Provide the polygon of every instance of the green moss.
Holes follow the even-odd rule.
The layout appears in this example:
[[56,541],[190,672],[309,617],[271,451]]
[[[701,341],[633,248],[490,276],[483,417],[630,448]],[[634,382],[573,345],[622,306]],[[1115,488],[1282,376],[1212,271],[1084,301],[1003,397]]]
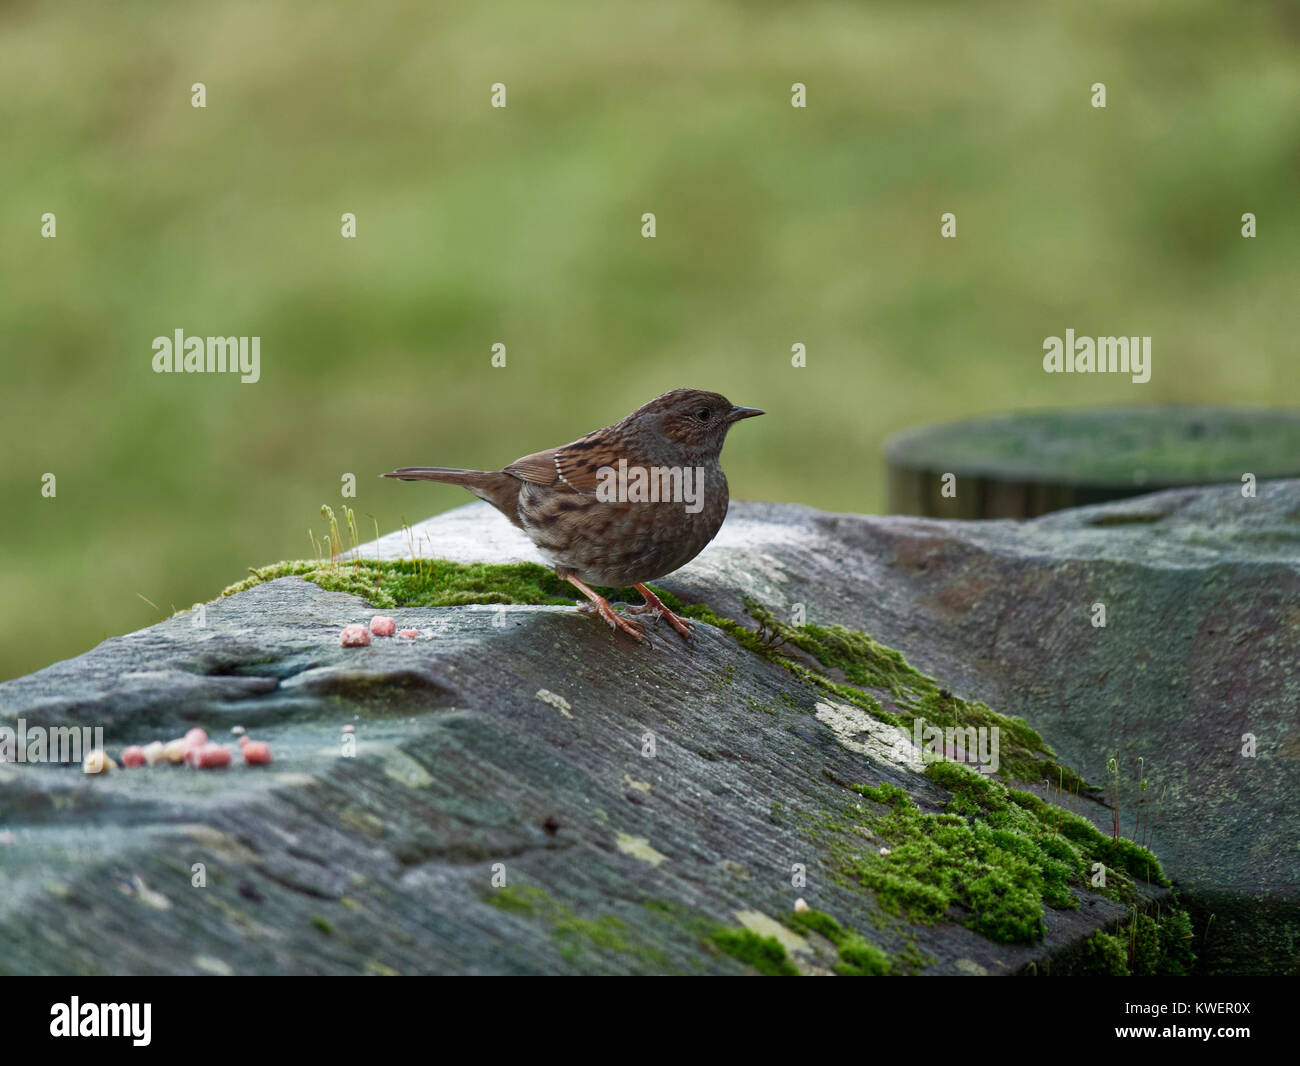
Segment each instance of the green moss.
[[[580,597],[575,588],[546,567],[530,563],[500,564],[463,564],[445,560],[407,560],[381,561],[364,560],[331,563],[314,560],[282,562],[259,568],[246,579],[223,590],[225,597],[279,577],[298,576],[328,590],[354,594],[377,607],[482,605],[486,604],[571,605]],[[604,590],[613,599],[640,603],[641,597],[632,589]],[[670,595],[659,593],[671,608]]]
[[[808,834],[831,851],[837,873],[848,881],[870,889],[883,910],[923,924],[955,919],[992,941],[1032,943],[1043,938],[1043,906],[1069,910],[1078,906],[1077,888],[1088,886],[1093,862],[1116,862],[1135,876],[1164,884],[1158,861],[1144,849],[1107,838],[1084,819],[955,763],[934,763],[926,773],[952,794],[942,813],[921,812],[903,789],[889,783],[853,786],[853,790],[880,808],[877,812],[847,808],[838,816],[825,812],[805,823]],[[1133,885],[1114,871],[1110,875],[1115,892],[1124,887],[1131,898]],[[870,843],[864,839],[863,825],[870,829]]]
[[1083,858],[1089,869],[1094,862],[1101,862],[1111,870],[1123,871],[1133,878],[1164,887],[1169,885],[1159,862],[1152,852],[1130,840],[1108,836],[1081,815],[1046,802],[1031,793],[1009,788],[966,767],[951,763],[935,763],[926,768],[927,775],[962,801],[957,809],[970,813],[983,810],[989,817],[991,824],[1008,823],[1027,824],[1019,816],[1023,813],[1061,838],[1050,845],[1054,856],[1068,862],[1074,853]]
[[838,683],[781,654],[778,647],[758,633],[739,622],[718,614],[704,604],[692,604],[679,607],[669,604],[671,608],[686,616],[713,626],[729,634],[738,644],[769,661],[782,666],[802,681],[843,701],[860,707],[879,719],[894,724],[900,724],[900,720],[884,711],[878,699],[849,685]]
[[935,962],[934,957],[922,953],[916,946],[914,942],[906,942],[899,952],[895,954],[894,973],[900,975],[907,975],[920,973],[927,966]]
[[834,967],[835,973],[847,976],[883,976],[889,973],[892,966],[890,958],[883,950],[868,942],[859,935],[851,934],[838,946],[841,962]]
[[1117,936],[1098,931],[1087,943],[1081,961],[1081,972],[1097,976],[1127,976],[1129,972],[1125,948]]
[[1129,969],[1134,975],[1149,976],[1158,973],[1162,953],[1155,919],[1145,914],[1135,914],[1129,926]]
[[533,886],[509,886],[493,891],[485,900],[491,905],[505,911],[520,914],[533,914],[537,909],[538,903],[549,900],[545,893]]
[[322,916],[313,916],[310,923],[318,930],[326,935],[334,935],[334,927],[327,919]]
[[858,848],[839,857],[842,870],[874,892],[882,908],[928,924],[947,919],[956,905],[969,912],[965,924],[990,939],[1003,942],[1034,942],[1042,937],[1044,871],[1032,849],[1032,842],[1007,831],[999,834],[986,823],[955,814],[925,814],[900,790],[885,786],[874,788],[858,786],[857,791],[887,808],[887,813],[873,821],[873,829],[890,854]]
[[1114,932],[1099,932],[1055,961],[1047,970],[1052,974],[1070,976],[1186,976],[1191,974],[1196,960],[1192,949],[1193,933],[1191,917],[1175,896],[1173,902],[1157,903],[1150,913],[1134,909],[1128,919],[1121,921]]
[[910,802],[910,796],[904,789],[883,781],[879,786],[858,786],[854,789],[866,797],[886,806],[893,807]]
[[[722,629],[744,647],[789,670],[796,677],[842,701],[862,708],[879,720],[910,731],[918,718],[934,728],[999,728],[999,776],[1030,781],[1047,779],[1070,791],[1093,791],[1076,772],[1060,764],[1041,736],[1021,719],[999,714],[982,702],[959,699],[907,663],[902,654],[875,641],[869,635],[840,626],[789,625],[776,618],[772,612],[747,599],[745,608],[758,625],[757,632],[702,605],[686,606],[683,613]],[[844,682],[831,679],[800,662],[788,651],[793,648],[816,660],[822,667],[843,673]],[[879,698],[862,689],[876,689],[889,694],[898,712],[885,712]]]
[[1194,935],[1190,915],[1185,909],[1177,908],[1158,921],[1158,935],[1162,961],[1161,972],[1173,976],[1191,976],[1196,959],[1193,949]]
[[833,916],[816,909],[811,908],[803,913],[795,913],[791,916],[790,924],[796,928],[801,927],[818,933],[838,946],[847,934],[843,928]]
[[843,976],[879,976],[888,974],[894,966],[891,958],[884,950],[869,942],[853,929],[842,926],[833,916],[815,909],[810,909],[804,912],[791,915],[788,923],[797,930],[807,930],[815,932],[829,940],[838,950],[839,961],[834,967],[835,972]]
[[[605,915],[594,921],[580,919],[575,916],[556,918],[554,925],[555,936],[561,943],[561,954],[570,959],[589,945],[617,952],[634,952],[635,948],[628,936],[628,928],[624,922],[611,915]],[[661,953],[656,953],[660,962],[664,957]]]
[[549,925],[561,955],[573,961],[592,948],[635,956],[646,964],[663,965],[668,957],[661,951],[647,944],[618,917],[608,914],[591,920],[578,917],[572,910],[535,886],[521,885],[502,888],[494,891],[485,898],[487,903],[507,912],[541,919]]
[[1195,956],[1192,949],[1193,934],[1190,916],[1180,905],[1167,908],[1159,907],[1154,915],[1135,911],[1127,923],[1121,925],[1117,938],[1125,945],[1128,971],[1135,976],[1189,976],[1195,963]]
[[782,944],[774,937],[763,937],[748,929],[721,928],[709,938],[722,952],[752,967],[764,976],[798,976],[799,972],[790,960]]

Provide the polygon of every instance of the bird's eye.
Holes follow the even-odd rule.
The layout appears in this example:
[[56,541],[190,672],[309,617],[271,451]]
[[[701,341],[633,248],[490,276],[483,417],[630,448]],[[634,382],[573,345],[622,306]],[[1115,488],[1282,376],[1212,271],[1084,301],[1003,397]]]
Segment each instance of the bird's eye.
[[707,422],[711,415],[711,411],[708,407],[699,409],[696,413],[696,417],[703,422]]

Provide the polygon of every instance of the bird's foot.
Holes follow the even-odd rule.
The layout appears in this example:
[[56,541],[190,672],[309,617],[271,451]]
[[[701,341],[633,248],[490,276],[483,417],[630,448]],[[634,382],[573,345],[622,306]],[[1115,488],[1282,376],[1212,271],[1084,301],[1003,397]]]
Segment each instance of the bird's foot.
[[687,640],[693,639],[693,623],[669,609],[649,588],[641,584],[634,586],[641,593],[645,600],[644,604],[628,607],[628,614],[651,614],[657,617],[662,617]]
[[596,601],[579,605],[579,610],[585,612],[595,612],[614,629],[623,631],[642,643],[649,643],[649,639],[646,633],[644,625],[615,610],[611,604],[602,597]]
[[616,630],[621,630],[641,643],[649,644],[650,640],[646,632],[644,625],[616,611],[608,601],[574,576],[568,575],[566,579],[585,594],[590,602],[586,604],[579,604],[578,610],[585,612],[594,612]]

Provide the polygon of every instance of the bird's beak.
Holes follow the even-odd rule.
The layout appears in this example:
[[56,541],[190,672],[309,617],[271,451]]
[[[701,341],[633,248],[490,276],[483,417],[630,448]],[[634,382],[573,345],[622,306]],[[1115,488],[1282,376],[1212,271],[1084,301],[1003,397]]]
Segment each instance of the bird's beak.
[[766,412],[753,408],[738,406],[733,406],[728,415],[728,421],[733,422],[752,417],[762,415]]

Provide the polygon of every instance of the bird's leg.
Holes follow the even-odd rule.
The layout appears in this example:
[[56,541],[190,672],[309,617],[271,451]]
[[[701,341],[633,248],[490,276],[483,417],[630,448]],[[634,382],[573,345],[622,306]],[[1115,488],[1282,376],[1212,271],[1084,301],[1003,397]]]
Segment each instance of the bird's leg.
[[560,575],[581,591],[591,602],[591,608],[613,628],[620,629],[642,643],[649,643],[643,625],[615,611],[608,601],[571,573]]
[[658,617],[662,617],[684,637],[688,639],[692,637],[693,624],[688,620],[670,610],[645,584],[635,584],[635,588],[645,598],[645,604],[629,607],[627,612],[634,614],[651,613]]

